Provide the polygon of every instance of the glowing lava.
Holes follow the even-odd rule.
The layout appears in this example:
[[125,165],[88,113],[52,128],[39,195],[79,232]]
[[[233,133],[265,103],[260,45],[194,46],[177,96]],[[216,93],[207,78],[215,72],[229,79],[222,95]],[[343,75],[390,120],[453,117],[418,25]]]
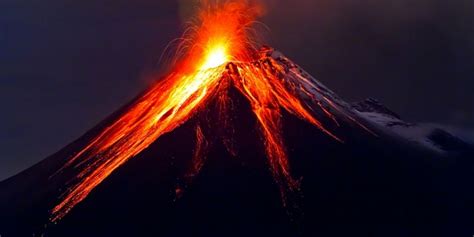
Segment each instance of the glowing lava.
[[204,64],[202,65],[201,70],[209,70],[207,69],[215,68],[224,64],[229,61],[226,48],[223,46],[218,45],[210,50],[206,60]]
[[[231,1],[223,4],[206,5],[200,12],[198,20],[187,32],[179,50],[185,52],[167,76],[160,80],[131,105],[113,122],[104,129],[85,146],[68,160],[63,169],[71,168],[78,170],[78,175],[71,181],[70,186],[61,198],[60,202],[52,209],[51,221],[57,221],[66,215],[75,205],[83,200],[88,194],[117,168],[133,157],[139,154],[162,135],[173,130],[185,122],[223,90],[228,88],[219,85],[226,83],[235,86],[248,100],[257,119],[265,145],[271,171],[282,188],[282,195],[287,190],[298,189],[298,184],[291,176],[288,159],[281,132],[281,109],[285,110],[312,124],[336,140],[341,140],[323,127],[322,123],[314,116],[314,108],[307,105],[301,98],[300,94],[311,96],[313,90],[320,90],[317,86],[298,72],[285,68],[278,62],[255,49],[247,32],[256,17],[261,14],[261,7],[242,1]],[[208,145],[200,127],[196,128],[197,143],[193,160],[196,173],[203,164],[203,150]],[[284,80],[289,75],[300,80],[296,84]],[[333,119],[332,115],[328,110],[321,106],[326,115]],[[225,102],[229,97],[218,97]],[[316,104],[320,104],[319,100],[312,98]]]

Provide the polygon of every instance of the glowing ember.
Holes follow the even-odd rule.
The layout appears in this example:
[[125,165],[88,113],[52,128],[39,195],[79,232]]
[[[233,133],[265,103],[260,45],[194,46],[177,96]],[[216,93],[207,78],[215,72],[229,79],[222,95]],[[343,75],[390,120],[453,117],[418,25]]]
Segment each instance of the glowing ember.
[[[173,130],[185,122],[212,98],[217,96],[224,108],[229,97],[220,95],[221,90],[227,90],[228,86],[219,86],[224,83],[235,86],[249,101],[259,124],[272,173],[281,186],[282,194],[287,190],[298,189],[298,183],[291,177],[288,159],[281,132],[281,108],[312,124],[336,140],[341,140],[323,127],[320,121],[315,117],[313,109],[302,100],[298,93],[310,96],[319,88],[314,83],[293,70],[289,71],[273,58],[265,56],[263,52],[255,50],[246,31],[261,12],[261,7],[252,5],[245,1],[234,1],[221,4],[209,5],[199,13],[198,22],[187,32],[191,32],[179,49],[187,52],[169,74],[138,99],[124,112],[68,161],[63,168],[72,167],[80,171],[57,205],[53,208],[51,220],[56,221],[65,216],[75,205],[83,200],[88,194],[117,168],[144,150],[162,135]],[[193,172],[198,173],[203,164],[203,156],[208,145],[201,128],[197,127]],[[335,121],[334,117],[326,108],[322,107],[319,100],[312,98],[327,116]],[[298,84],[285,81],[286,75],[299,79]],[[331,105],[337,110],[338,105]]]

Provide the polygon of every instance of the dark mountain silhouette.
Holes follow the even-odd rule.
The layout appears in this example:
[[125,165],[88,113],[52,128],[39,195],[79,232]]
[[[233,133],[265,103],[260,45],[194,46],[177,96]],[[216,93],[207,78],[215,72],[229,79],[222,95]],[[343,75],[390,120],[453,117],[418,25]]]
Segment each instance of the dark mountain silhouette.
[[[441,128],[434,128],[426,133],[419,133],[421,125],[403,122],[400,117],[376,101],[372,100],[351,105],[341,100],[332,92],[313,79],[323,90],[324,94],[348,113],[357,117],[374,135],[341,117],[339,126],[332,125],[331,130],[344,139],[344,144],[332,139],[313,126],[287,113],[283,113],[283,132],[294,177],[301,178],[301,192],[289,193],[287,205],[283,205],[279,188],[272,177],[253,113],[247,100],[234,89],[230,89],[233,143],[238,154],[229,154],[220,137],[229,131],[219,123],[215,101],[199,112],[179,128],[161,137],[145,150],[114,172],[58,223],[49,223],[50,212],[67,186],[70,179],[76,175],[74,168],[55,174],[74,153],[120,114],[120,110],[108,118],[74,142],[36,165],[0,183],[0,236],[139,236],[395,236],[471,236],[474,232],[474,193],[470,185],[474,175],[473,149],[470,143]],[[207,159],[200,173],[194,177],[188,177],[195,138],[195,127],[199,122],[211,144]],[[269,56],[286,60],[291,64],[290,60],[273,51]],[[330,118],[321,117],[322,123],[331,124]]]

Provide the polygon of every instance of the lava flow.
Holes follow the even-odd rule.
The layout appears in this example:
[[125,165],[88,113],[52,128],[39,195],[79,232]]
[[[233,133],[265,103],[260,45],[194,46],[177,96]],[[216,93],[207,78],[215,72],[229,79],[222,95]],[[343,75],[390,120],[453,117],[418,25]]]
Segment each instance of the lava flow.
[[[303,101],[302,96],[310,97],[316,91],[322,89],[298,72],[284,67],[272,57],[268,57],[265,50],[256,50],[252,41],[249,32],[254,21],[261,13],[261,7],[244,1],[230,1],[219,4],[207,4],[199,13],[197,22],[188,30],[180,47],[180,52],[185,52],[177,61],[168,75],[156,83],[95,137],[68,160],[62,169],[69,168],[77,169],[78,173],[67,190],[62,196],[59,203],[52,209],[52,222],[62,218],[78,203],[85,199],[88,194],[117,168],[141,152],[164,134],[173,130],[188,120],[222,90],[229,89],[223,83],[234,86],[247,98],[256,117],[263,138],[270,168],[283,193],[287,190],[294,190],[298,188],[298,182],[291,177],[287,154],[281,132],[281,110],[283,109],[317,127],[323,132],[337,140],[341,141],[338,137],[325,128],[315,115],[314,110]],[[193,160],[197,172],[202,165],[202,146],[208,145],[199,126],[196,130],[197,147]],[[337,122],[329,110],[321,106],[320,102],[332,104],[328,98],[313,98],[325,115]],[[290,74],[299,79],[297,83],[285,81],[285,77]],[[338,105],[332,105],[336,111]]]

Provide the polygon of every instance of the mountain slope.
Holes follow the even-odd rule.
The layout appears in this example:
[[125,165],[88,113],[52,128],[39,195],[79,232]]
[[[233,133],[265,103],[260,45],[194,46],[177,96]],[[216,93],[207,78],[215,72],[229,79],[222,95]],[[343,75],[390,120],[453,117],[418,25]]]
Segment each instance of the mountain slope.
[[[230,88],[229,95],[232,102],[230,119],[231,131],[226,127],[219,127],[218,102],[213,101],[180,127],[164,135],[135,157],[115,171],[57,224],[47,224],[51,209],[57,202],[71,178],[78,174],[73,168],[57,174],[57,170],[64,165],[75,151],[84,145],[119,115],[120,111],[110,117],[76,141],[40,163],[0,184],[0,235],[5,236],[27,236],[44,233],[48,236],[267,236],[468,236],[474,231],[474,194],[469,186],[473,175],[472,150],[467,147],[443,154],[410,141],[363,113],[374,113],[389,117],[390,113],[368,106],[364,109],[347,103],[280,53],[267,48],[265,54],[286,69],[285,84],[298,94],[328,128],[345,141],[341,143],[324,134],[320,130],[287,112],[282,113],[283,133],[294,178],[301,179],[301,191],[289,193],[289,201],[285,208],[280,195],[280,191],[269,170],[262,140],[255,125],[257,121],[247,100],[236,89]],[[199,123],[209,141],[209,151],[200,174],[191,173],[196,127]],[[226,142],[230,142],[235,149],[235,154],[229,153]],[[231,132],[231,140],[221,139]]]

